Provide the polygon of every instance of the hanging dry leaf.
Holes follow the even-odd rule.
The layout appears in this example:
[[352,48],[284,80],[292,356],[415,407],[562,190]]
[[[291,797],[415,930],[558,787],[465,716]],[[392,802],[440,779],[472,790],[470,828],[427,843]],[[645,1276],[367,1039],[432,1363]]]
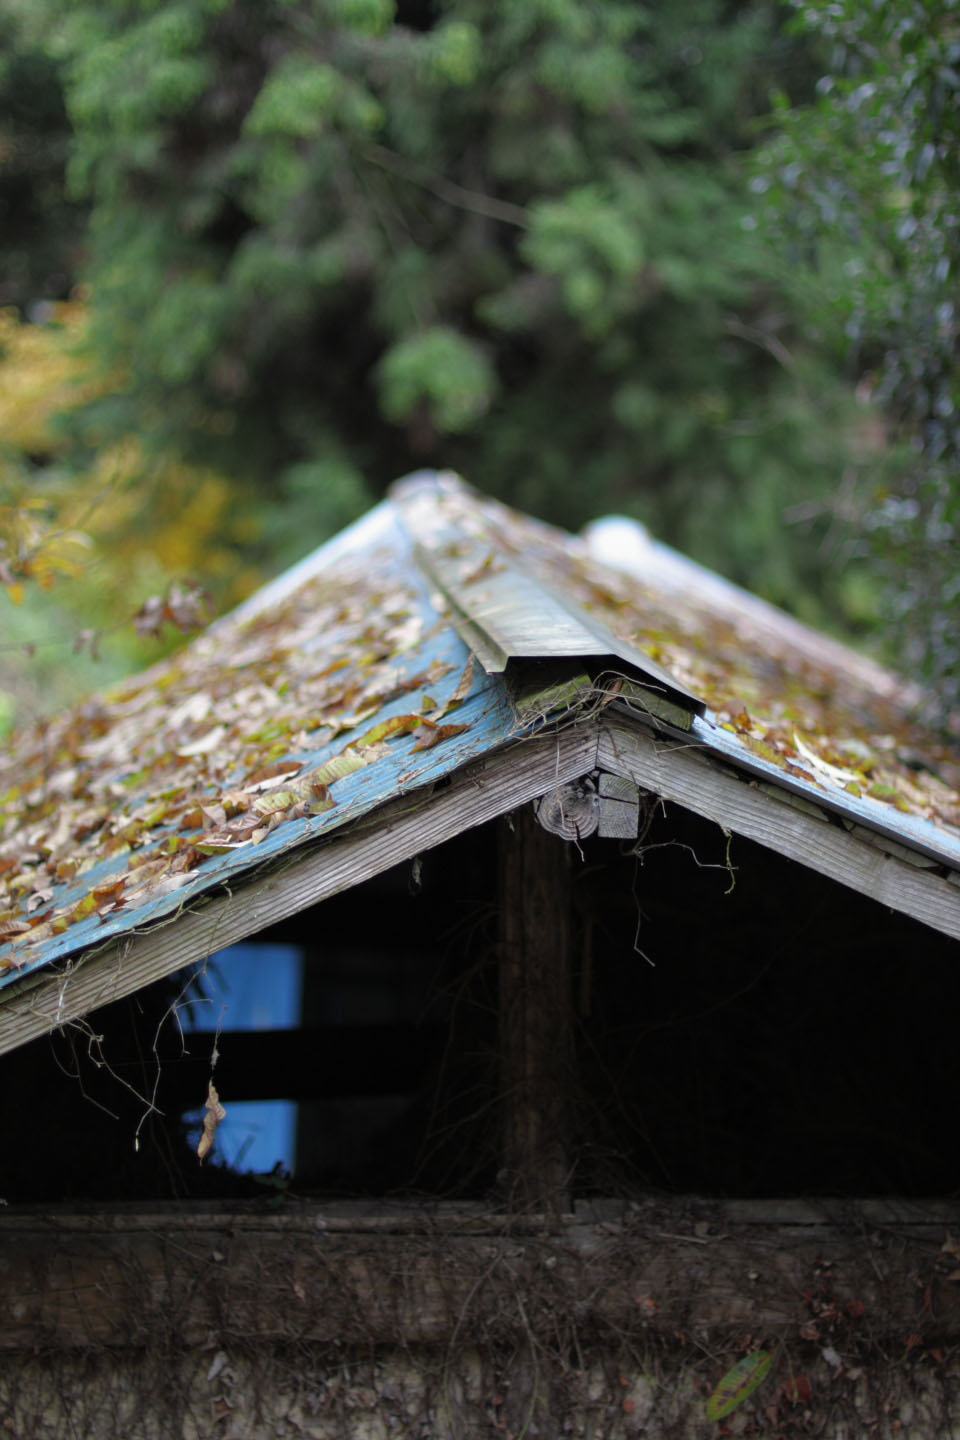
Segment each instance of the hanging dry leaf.
[[197,1146],[197,1153],[200,1164],[212,1148],[217,1127],[226,1116],[226,1109],[220,1102],[218,1093],[211,1080],[208,1084],[208,1093],[204,1108],[207,1112],[204,1116],[201,1136]]
[[[706,1417],[709,1422],[723,1419],[748,1398],[762,1382],[771,1369],[772,1357],[767,1351],[756,1350],[741,1359],[721,1378],[708,1400],[706,1407]],[[822,1353],[827,1359],[827,1350]]]

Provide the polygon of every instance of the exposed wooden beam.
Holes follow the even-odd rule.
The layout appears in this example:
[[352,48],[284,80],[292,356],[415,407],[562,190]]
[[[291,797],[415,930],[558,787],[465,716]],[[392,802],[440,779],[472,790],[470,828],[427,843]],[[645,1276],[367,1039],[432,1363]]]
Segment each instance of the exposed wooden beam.
[[574,1050],[572,1028],[569,843],[541,827],[530,805],[502,818],[499,828],[500,995],[500,1047],[504,1183],[511,1208],[536,1209],[555,1215],[566,1209],[570,1177],[568,1105]]
[[600,719],[599,767],[625,777],[663,799],[677,803],[733,833],[740,834],[954,938],[960,939],[960,889],[941,875],[881,850],[882,836],[868,841],[846,828],[839,818],[806,802],[801,809],[787,791],[778,797],[771,786],[729,770],[683,740],[661,739],[630,720],[608,714]]

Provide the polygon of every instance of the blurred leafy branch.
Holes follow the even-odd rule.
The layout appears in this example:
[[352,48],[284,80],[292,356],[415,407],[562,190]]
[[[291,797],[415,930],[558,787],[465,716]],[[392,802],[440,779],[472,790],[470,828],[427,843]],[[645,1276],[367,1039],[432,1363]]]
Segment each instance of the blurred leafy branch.
[[[143,639],[161,635],[163,620],[183,631],[206,614],[184,598],[198,589],[177,578],[194,574],[219,585],[221,601],[239,598],[256,583],[256,572],[237,567],[236,546],[244,537],[244,517],[233,510],[234,487],[223,477],[171,459],[150,464],[131,436],[79,453],[71,443],[67,421],[72,411],[116,387],[116,376],[99,376],[84,345],[90,316],[82,300],[47,304],[32,324],[24,322],[11,307],[0,314],[0,591],[7,599],[0,663],[21,684],[29,673],[28,697],[52,688],[54,701],[65,698],[74,690],[61,672],[75,670],[81,686],[90,676],[90,666],[63,666],[64,650],[99,660],[103,638],[110,636],[113,661],[99,679],[155,657],[158,650]],[[39,605],[23,605],[31,589],[39,591]]]
[[793,107],[785,95],[776,96],[777,132],[757,156],[753,185],[763,229],[786,261],[784,283],[806,310],[814,341],[839,353],[884,418],[891,461],[862,496],[860,524],[891,601],[887,611],[898,632],[900,664],[933,682],[943,706],[960,705],[960,398],[957,291],[960,256],[960,15],[951,0],[891,0],[867,5],[850,0],[793,0],[798,30],[819,40],[825,63],[813,103]]

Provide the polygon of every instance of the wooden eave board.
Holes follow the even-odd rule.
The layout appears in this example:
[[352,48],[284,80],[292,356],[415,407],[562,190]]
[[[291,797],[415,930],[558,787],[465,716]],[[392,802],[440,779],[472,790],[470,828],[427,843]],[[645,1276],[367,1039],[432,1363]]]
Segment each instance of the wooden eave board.
[[305,844],[247,879],[241,888],[200,899],[198,904],[78,954],[54,969],[45,968],[23,977],[0,1006],[0,1055],[179,970],[393,866],[595,769],[598,735],[593,723],[517,742],[457,772],[448,788],[401,797],[314,845]]
[[873,838],[875,832],[851,830],[831,806],[830,797],[815,792],[819,807],[803,800],[800,807],[783,785],[767,784],[744,772],[731,769],[692,744],[688,738],[661,737],[629,718],[609,712],[599,720],[599,767],[633,781],[643,790],[680,805],[730,831],[746,837],[956,939],[960,939],[960,875],[955,869],[943,874],[885,852]]

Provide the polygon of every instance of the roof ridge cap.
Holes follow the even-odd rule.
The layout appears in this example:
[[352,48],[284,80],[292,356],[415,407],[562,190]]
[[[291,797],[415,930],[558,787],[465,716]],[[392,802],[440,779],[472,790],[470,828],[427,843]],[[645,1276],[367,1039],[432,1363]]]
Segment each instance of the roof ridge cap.
[[488,674],[502,674],[515,662],[574,660],[614,668],[625,665],[640,684],[688,712],[701,713],[706,708],[701,699],[640,650],[615,636],[609,629],[527,570],[522,561],[507,553],[491,530],[482,509],[483,497],[451,472],[419,472],[402,480],[389,491],[412,545],[418,565],[449,602],[459,631]]

